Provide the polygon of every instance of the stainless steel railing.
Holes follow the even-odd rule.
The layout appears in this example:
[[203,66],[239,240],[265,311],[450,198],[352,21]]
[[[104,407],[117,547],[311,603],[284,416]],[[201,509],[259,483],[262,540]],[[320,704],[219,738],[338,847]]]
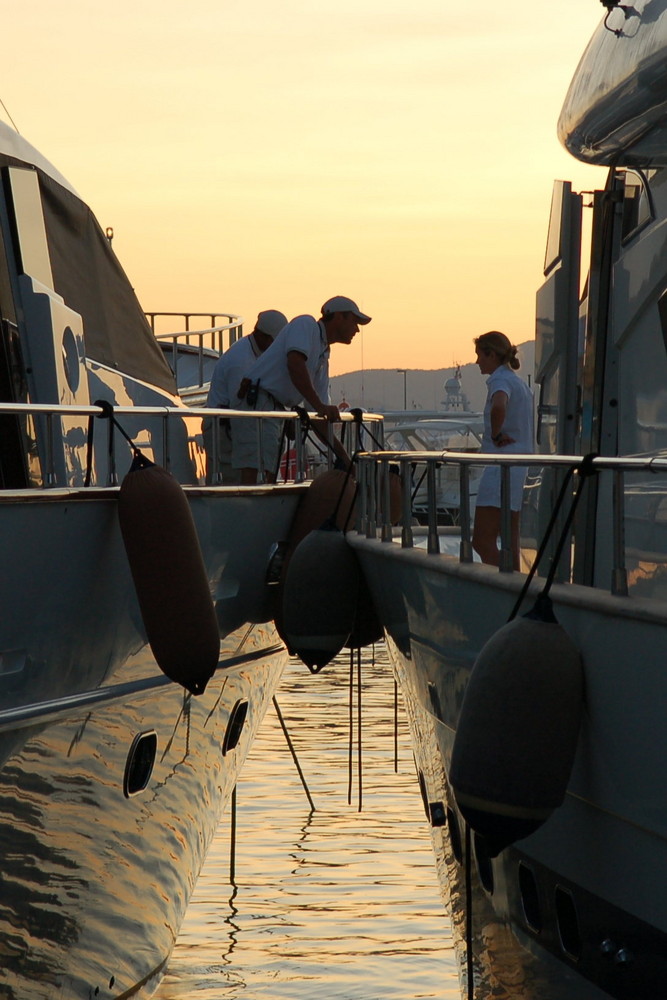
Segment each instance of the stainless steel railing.
[[[584,462],[584,456],[568,455],[513,455],[493,456],[480,453],[369,452],[359,456],[360,519],[359,530],[368,538],[398,544],[406,550],[415,545],[415,534],[411,507],[411,484],[414,468],[425,468],[427,491],[427,527],[426,552],[437,556],[441,551],[435,479],[437,466],[451,464],[458,468],[460,493],[459,544],[459,562],[468,563],[473,560],[469,474],[472,466],[499,465],[501,473],[500,571],[512,573],[511,542],[510,471],[513,466],[529,467],[540,475],[551,469],[558,479],[569,469],[579,470]],[[628,595],[628,576],[626,566],[626,530],[628,519],[627,476],[645,473],[651,478],[640,484],[645,486],[655,474],[667,472],[667,458],[658,456],[588,457],[586,467],[593,473],[607,473],[609,498],[603,501],[609,511],[611,556],[611,593],[618,595]],[[398,467],[402,482],[402,511],[400,525],[392,525],[389,500],[391,466]],[[655,490],[659,503],[663,498],[667,506],[667,483]],[[646,494],[639,489],[632,496],[635,509]],[[657,553],[662,562],[667,562],[667,550]],[[642,516],[631,509],[630,513],[639,524]]]
[[[209,381],[206,370],[206,362],[218,357],[243,335],[243,318],[232,313],[148,312],[145,313],[155,337],[161,345],[170,345],[170,349],[166,351],[179,388],[201,388]],[[196,361],[196,375],[195,380],[186,385],[180,374],[187,364],[187,372],[192,371],[190,363],[194,354]],[[158,328],[164,320],[172,321],[177,320],[183,325],[183,330],[162,332]],[[207,319],[211,325],[200,329],[191,329],[192,322]]]
[[[139,449],[170,471],[185,484],[202,485],[206,482],[203,467],[204,452],[203,423],[208,419],[211,425],[211,460],[215,470],[217,450],[220,446],[220,418],[232,421],[243,419],[257,421],[258,447],[261,451],[261,423],[268,420],[292,423],[294,431],[294,468],[283,481],[301,483],[309,477],[307,458],[300,431],[300,415],[293,411],[239,411],[192,407],[152,406],[115,406],[112,413]],[[114,427],[103,407],[0,402],[0,417],[12,415],[24,421],[31,417],[36,433],[41,469],[41,484],[35,488],[48,489],[67,486],[85,487],[84,469],[91,433],[94,439],[95,462],[89,484],[93,486],[114,487],[119,483],[119,469],[125,471],[132,457],[129,442]],[[366,449],[373,439],[382,443],[382,416],[375,414],[364,414],[362,424],[352,414],[342,413],[341,420],[354,436],[352,444],[347,445],[349,452]],[[75,449],[71,442],[73,425],[77,428],[78,476],[64,474],[66,452],[71,456]],[[194,451],[202,458],[202,473],[194,480],[179,474],[185,463],[191,468]],[[207,485],[225,485],[219,477],[213,476]],[[329,440],[335,429],[328,424]],[[365,434],[372,425],[372,438]],[[329,447],[326,463],[331,464]],[[259,483],[265,481],[260,469]],[[188,461],[179,463],[179,456]]]

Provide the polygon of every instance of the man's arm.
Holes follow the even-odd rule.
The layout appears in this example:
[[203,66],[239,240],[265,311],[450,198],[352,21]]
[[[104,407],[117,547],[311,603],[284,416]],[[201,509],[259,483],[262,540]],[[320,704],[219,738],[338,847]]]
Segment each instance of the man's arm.
[[338,421],[340,417],[338,406],[324,403],[317,394],[306,366],[306,358],[300,351],[288,351],[287,358],[288,373],[295,388],[305,401],[313,407],[317,416],[333,421]]
[[332,447],[337,457],[341,459],[347,468],[350,464],[350,458],[338,438],[332,434],[330,441],[328,422],[339,421],[340,415],[338,407],[334,405],[323,403],[314,387],[306,366],[306,357],[298,351],[290,351],[287,355],[287,365],[290,378],[293,384],[304,400],[312,406],[318,417],[322,419],[312,421],[313,428],[323,442]]

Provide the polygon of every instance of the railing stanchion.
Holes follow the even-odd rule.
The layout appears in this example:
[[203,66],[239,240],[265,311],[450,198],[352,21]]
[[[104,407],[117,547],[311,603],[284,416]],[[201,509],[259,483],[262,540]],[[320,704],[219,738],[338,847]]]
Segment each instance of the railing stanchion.
[[169,412],[165,411],[163,418],[163,462],[164,468],[168,471],[170,471],[171,458],[170,449],[170,427]]
[[625,562],[625,527],[624,504],[624,474],[623,469],[613,470],[613,496],[612,500],[613,536],[613,565],[611,589],[612,594],[619,596],[628,596],[627,572]]
[[500,500],[501,504],[500,517],[500,538],[501,544],[499,558],[499,568],[501,572],[513,572],[513,567],[511,532],[510,477],[511,469],[509,465],[502,464],[500,468]]
[[106,419],[107,429],[107,453],[109,457],[109,462],[107,478],[109,487],[118,485],[118,480],[116,459],[114,425],[113,421]]
[[365,534],[367,528],[368,508],[368,471],[371,463],[361,457],[358,461],[358,482],[360,503],[359,507],[360,511],[358,525],[356,526],[359,533]]
[[256,418],[255,421],[257,440],[258,471],[257,478],[257,484],[264,484],[266,481],[263,448],[262,423],[261,418]]
[[410,473],[411,469],[411,464],[409,459],[402,459],[400,463],[402,487],[402,520],[401,543],[402,548],[412,548],[414,543],[412,527],[412,513],[411,504],[412,500],[411,491],[412,486]]
[[471,539],[470,492],[470,466],[466,463],[461,463],[459,470],[459,518],[461,535],[459,555],[460,562],[469,563],[473,561],[473,553]]
[[371,462],[368,477],[368,514],[366,526],[366,538],[376,538],[377,509],[376,504],[376,488],[377,466],[377,462]]
[[382,495],[382,521],[381,538],[383,542],[391,542],[393,537],[391,518],[390,477],[390,469],[388,460],[383,460],[380,464],[381,473]]
[[221,422],[218,416],[211,418],[211,427],[212,453],[210,457],[210,461],[212,466],[211,483],[216,486],[223,483],[223,478],[220,469],[220,444]]
[[57,485],[57,479],[55,471],[53,431],[53,414],[49,413],[46,416],[46,447],[47,451],[46,458],[46,474],[45,478],[46,486],[53,487]]
[[296,460],[296,469],[295,482],[300,483],[306,480],[305,459],[305,451],[300,419],[297,417],[293,419],[292,425],[294,429],[295,448]]
[[438,554],[440,550],[437,519],[438,515],[437,506],[436,474],[437,470],[437,461],[430,459],[427,462],[427,505],[428,529],[427,550],[429,554]]

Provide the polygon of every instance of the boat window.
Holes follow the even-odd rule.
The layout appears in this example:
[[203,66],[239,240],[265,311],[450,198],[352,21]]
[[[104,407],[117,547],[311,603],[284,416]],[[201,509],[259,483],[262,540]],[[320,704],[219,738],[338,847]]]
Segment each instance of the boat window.
[[553,187],[547,241],[543,271],[545,276],[550,272],[561,259],[563,254],[563,240],[567,225],[570,209],[570,197],[572,193],[571,182],[555,181]]
[[638,233],[650,220],[653,216],[651,200],[647,176],[639,171],[626,171],[624,177],[624,190],[622,236],[622,241],[626,242]]

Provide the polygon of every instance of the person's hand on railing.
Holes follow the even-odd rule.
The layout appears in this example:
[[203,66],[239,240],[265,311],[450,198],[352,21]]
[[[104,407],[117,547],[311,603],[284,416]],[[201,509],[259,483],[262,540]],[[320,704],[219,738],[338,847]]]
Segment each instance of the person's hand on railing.
[[332,422],[339,422],[341,418],[338,406],[331,404],[324,404],[316,414],[319,418],[328,420]]

